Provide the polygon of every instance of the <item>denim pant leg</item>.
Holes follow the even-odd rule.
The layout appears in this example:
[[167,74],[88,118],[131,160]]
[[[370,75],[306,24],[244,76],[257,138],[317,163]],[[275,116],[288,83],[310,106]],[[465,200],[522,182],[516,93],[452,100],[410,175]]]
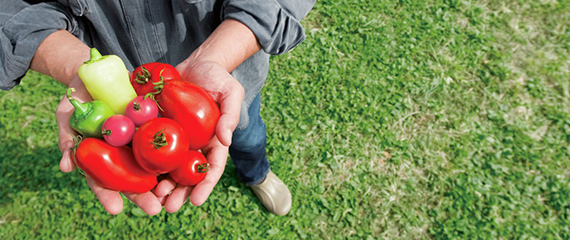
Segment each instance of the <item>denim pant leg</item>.
[[254,185],[264,180],[270,169],[270,165],[266,156],[266,127],[260,115],[260,94],[258,94],[253,101],[248,109],[249,123],[246,128],[240,130],[236,129],[233,134],[232,143],[229,149],[229,153],[234,163],[239,179],[247,185]]

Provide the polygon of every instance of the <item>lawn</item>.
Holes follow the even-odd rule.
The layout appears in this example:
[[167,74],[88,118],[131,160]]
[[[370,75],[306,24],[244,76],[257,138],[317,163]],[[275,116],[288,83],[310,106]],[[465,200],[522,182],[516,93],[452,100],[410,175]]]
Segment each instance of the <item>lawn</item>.
[[304,22],[307,40],[291,52],[273,58],[266,86],[262,92],[262,114],[268,128],[268,151],[273,170],[289,185],[294,197],[292,211],[284,217],[269,214],[256,200],[251,190],[238,181],[231,161],[209,200],[201,208],[186,204],[176,213],[150,217],[125,199],[124,211],[116,216],[107,215],[79,173],[60,173],[58,166],[60,155],[57,145],[57,126],[54,112],[66,87],[45,76],[30,71],[18,87],[0,95],[0,239],[167,239],[171,238],[278,239],[570,239],[570,0],[475,1],[459,0],[404,0],[396,1],[320,0]]

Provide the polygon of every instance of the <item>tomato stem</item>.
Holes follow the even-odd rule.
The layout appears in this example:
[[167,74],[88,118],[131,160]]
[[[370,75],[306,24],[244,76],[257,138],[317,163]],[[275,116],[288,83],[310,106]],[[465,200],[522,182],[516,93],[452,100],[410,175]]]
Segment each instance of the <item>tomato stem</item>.
[[165,81],[164,83],[164,79],[161,75],[160,77],[160,81],[151,84],[155,85],[156,86],[152,89],[157,90],[154,92],[150,92],[145,95],[143,99],[145,99],[149,98],[153,100],[154,101],[161,112],[165,112],[164,111],[159,104],[155,97],[157,95],[161,93],[164,87]]
[[134,100],[133,105],[135,111],[139,111],[141,110],[141,106],[139,102],[135,101]]
[[139,71],[139,73],[137,73],[137,77],[136,77],[135,81],[140,84],[144,84],[149,83],[147,82],[151,79],[151,75],[150,73],[145,67],[141,67],[142,71],[142,75]]
[[164,131],[164,130],[165,129],[161,130],[156,133],[155,133],[153,141],[151,142],[155,149],[159,149],[168,145]]
[[205,164],[201,164],[197,165],[197,172],[200,173],[205,173],[209,171],[209,165],[210,167],[209,163],[203,163]]
[[108,130],[103,130],[102,133],[102,135],[110,136],[112,132],[113,131],[106,129]]
[[75,136],[71,134],[70,135],[72,136],[74,145],[69,149],[72,150],[72,158],[74,162],[74,163],[78,170],[81,175],[85,175],[84,171],[78,166],[76,156],[76,152],[79,146],[83,139],[84,138],[80,135]]

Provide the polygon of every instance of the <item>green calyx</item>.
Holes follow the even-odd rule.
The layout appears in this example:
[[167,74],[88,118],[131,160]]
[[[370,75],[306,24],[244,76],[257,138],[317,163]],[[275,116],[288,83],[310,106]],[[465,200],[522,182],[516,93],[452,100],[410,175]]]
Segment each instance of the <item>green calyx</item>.
[[164,132],[164,128],[163,130],[161,130],[156,133],[155,134],[151,143],[155,149],[159,149],[168,145],[168,143]]
[[205,163],[197,165],[197,172],[200,173],[205,173],[209,171],[209,163]]
[[74,162],[74,163],[78,170],[81,175],[85,175],[84,171],[78,166],[76,156],[77,148],[78,150],[79,146],[83,139],[84,138],[80,135],[74,136],[76,135],[71,135],[71,136],[73,139],[73,147],[69,148],[72,152],[72,158]]
[[142,85],[146,84],[151,79],[151,75],[149,71],[144,67],[142,67],[142,75],[139,71],[139,73],[137,73],[135,80],[136,82]]

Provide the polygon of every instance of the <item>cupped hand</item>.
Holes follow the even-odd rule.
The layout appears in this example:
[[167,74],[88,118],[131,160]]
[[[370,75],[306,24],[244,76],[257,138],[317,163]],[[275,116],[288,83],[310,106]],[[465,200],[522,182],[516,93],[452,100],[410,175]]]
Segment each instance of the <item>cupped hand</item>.
[[193,205],[200,206],[205,202],[222,175],[225,168],[230,144],[231,144],[232,134],[239,122],[240,110],[244,95],[244,90],[241,84],[223,67],[216,62],[208,61],[197,61],[187,60],[176,66],[183,80],[196,84],[206,90],[218,104],[220,108],[221,115],[216,126],[215,137],[211,140],[210,144],[201,150],[210,165],[210,169],[207,174],[204,180],[195,186],[191,187],[178,185],[170,178],[166,178],[158,184],[155,190],[155,194],[160,198],[165,198],[164,208],[168,212],[174,212],[178,210],[189,197]]
[[[73,156],[73,151],[70,149],[74,146],[73,137],[78,134],[70,127],[69,120],[74,109],[65,95],[57,106],[56,115],[59,131],[59,147],[62,154],[62,158],[60,162],[60,169],[64,172],[70,172],[74,170],[76,166]],[[113,215],[119,214],[123,208],[123,201],[119,192],[104,188],[101,186],[89,176],[85,175],[88,184],[91,189],[107,212]],[[158,197],[151,191],[139,194],[123,193],[127,198],[138,206],[146,213],[150,215],[157,215],[162,209],[162,203],[163,199]],[[75,89],[74,98],[82,102],[93,101],[79,77],[75,77],[68,86]]]

